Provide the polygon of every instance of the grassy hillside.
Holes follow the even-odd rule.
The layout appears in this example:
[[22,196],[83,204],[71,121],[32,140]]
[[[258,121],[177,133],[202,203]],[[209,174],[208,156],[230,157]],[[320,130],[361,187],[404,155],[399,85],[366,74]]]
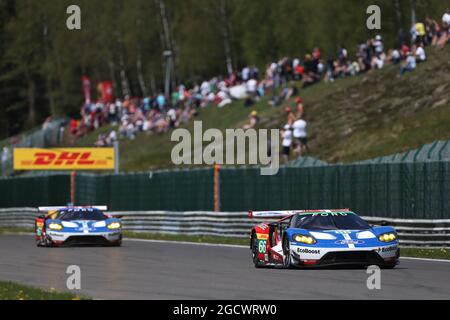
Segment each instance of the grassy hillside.
[[[409,150],[436,140],[450,139],[450,46],[443,50],[428,48],[429,61],[419,65],[416,71],[399,78],[399,66],[389,66],[382,70],[350,78],[340,79],[333,83],[322,83],[300,91],[305,104],[306,118],[309,124],[311,155],[330,162],[352,162]],[[162,135],[150,135],[142,134],[134,141],[121,140],[121,170],[144,170],[171,167],[170,154],[172,148],[175,144],[170,142],[170,132]],[[241,101],[220,109],[213,107],[202,109],[198,120],[202,120],[204,128],[237,128],[246,123],[249,112],[254,109],[259,111],[261,118],[261,128],[280,128],[286,119],[283,112],[284,106],[291,105],[292,101],[285,102],[283,106],[276,108],[268,105],[266,97],[256,105],[246,109]],[[100,132],[110,128],[103,128],[78,141],[78,145],[91,146]],[[193,128],[190,123],[187,128]]]

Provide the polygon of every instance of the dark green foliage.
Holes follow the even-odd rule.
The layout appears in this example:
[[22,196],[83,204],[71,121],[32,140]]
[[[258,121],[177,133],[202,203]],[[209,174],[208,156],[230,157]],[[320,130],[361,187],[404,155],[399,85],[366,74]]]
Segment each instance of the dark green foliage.
[[[409,0],[301,0],[107,0],[0,0],[0,137],[11,135],[38,124],[48,115],[77,115],[82,101],[81,76],[86,73],[94,82],[108,79],[114,82],[116,95],[123,95],[121,71],[125,76],[132,95],[141,95],[159,91],[163,85],[164,65],[162,53],[165,48],[159,4],[164,2],[168,20],[169,32],[176,59],[176,78],[187,84],[200,81],[205,77],[227,73],[225,42],[229,44],[234,67],[241,67],[245,64],[255,64],[262,70],[272,59],[278,59],[286,55],[302,56],[316,46],[321,47],[324,59],[335,55],[338,44],[345,44],[352,54],[357,43],[376,33],[366,29],[366,7],[371,4],[379,4],[382,9],[382,33],[388,47],[396,46],[398,29],[409,30],[411,13]],[[417,18],[422,19],[428,14],[439,20],[447,4],[440,0],[417,1]],[[66,7],[73,4],[80,5],[82,12],[82,30],[70,32],[66,27]],[[229,36],[226,41],[223,32],[223,25],[228,25]]]

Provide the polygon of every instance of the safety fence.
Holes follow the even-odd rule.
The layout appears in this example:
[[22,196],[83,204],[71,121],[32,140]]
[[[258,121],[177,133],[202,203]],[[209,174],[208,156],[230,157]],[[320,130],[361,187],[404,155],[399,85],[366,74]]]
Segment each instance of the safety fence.
[[[280,168],[278,174],[273,176],[261,176],[259,168],[221,168],[216,179],[213,168],[121,174],[96,174],[78,173],[75,178],[74,195],[76,205],[105,204],[114,211],[153,211],[157,210],[180,211],[211,211],[219,207],[217,211],[238,212],[249,210],[276,210],[338,208],[350,208],[359,214],[365,216],[411,219],[450,219],[450,161],[434,162],[385,163],[373,164],[316,166],[295,168],[291,167]],[[0,208],[37,206],[42,205],[65,205],[71,201],[71,183],[70,175],[59,175],[31,176],[0,179]],[[217,200],[221,206],[214,206]]]
[[[228,213],[224,212],[180,212],[158,211],[145,211],[141,212],[114,212],[113,215],[121,215],[124,230],[136,232],[156,233],[195,236],[212,236],[242,238],[249,238],[251,227],[265,220],[247,218],[247,213],[241,212]],[[450,220],[431,220],[389,219],[377,217],[363,217],[367,222],[374,225],[390,225],[395,227],[399,235],[400,243],[403,247],[431,247],[435,248],[450,247]],[[13,227],[34,228],[34,218],[37,213],[36,209],[30,208],[14,208],[10,209],[0,209],[0,227]]]
[[[63,139],[65,127],[67,123],[67,119],[56,119],[46,124],[44,128],[35,131],[31,133],[24,134],[11,139],[12,138],[0,141],[1,150],[0,151],[0,176],[5,176],[13,174],[13,149],[17,147],[24,148],[44,148],[61,145]],[[12,146],[11,144],[11,140],[17,140]]]

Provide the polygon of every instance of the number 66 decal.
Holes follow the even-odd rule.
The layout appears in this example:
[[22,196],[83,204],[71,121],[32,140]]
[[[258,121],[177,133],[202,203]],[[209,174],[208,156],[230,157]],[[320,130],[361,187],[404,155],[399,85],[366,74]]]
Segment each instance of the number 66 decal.
[[258,249],[259,253],[266,253],[266,245],[267,241],[265,240],[259,240],[258,245]]

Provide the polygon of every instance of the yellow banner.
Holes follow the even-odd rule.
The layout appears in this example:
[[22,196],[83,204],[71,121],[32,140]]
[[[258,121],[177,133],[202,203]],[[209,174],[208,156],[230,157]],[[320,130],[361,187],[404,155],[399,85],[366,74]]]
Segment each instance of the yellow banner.
[[51,149],[25,148],[14,148],[14,170],[110,170],[114,169],[115,165],[114,148],[73,148]]

